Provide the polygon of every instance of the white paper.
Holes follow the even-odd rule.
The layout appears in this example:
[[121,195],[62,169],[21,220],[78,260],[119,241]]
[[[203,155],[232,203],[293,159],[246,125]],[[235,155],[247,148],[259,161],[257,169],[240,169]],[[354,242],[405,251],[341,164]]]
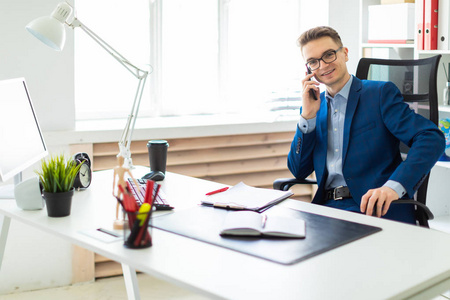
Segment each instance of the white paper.
[[244,209],[257,209],[271,204],[287,198],[294,194],[290,191],[282,191],[270,189],[251,187],[241,182],[226,191],[208,196],[202,202],[202,204],[212,205],[217,204],[229,204],[232,206],[241,206],[246,208]]

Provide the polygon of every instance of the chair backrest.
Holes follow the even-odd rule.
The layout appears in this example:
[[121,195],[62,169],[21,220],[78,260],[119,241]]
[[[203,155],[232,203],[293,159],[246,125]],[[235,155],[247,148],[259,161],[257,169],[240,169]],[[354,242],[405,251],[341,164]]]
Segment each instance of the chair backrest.
[[[439,118],[437,88],[437,75],[438,67],[441,55],[437,55],[432,57],[423,59],[409,60],[362,58],[359,63],[357,68],[356,77],[360,79],[364,79],[384,81],[390,81],[397,85],[403,96],[405,101],[418,113],[429,119],[438,126]],[[427,176],[415,195],[415,199],[421,203],[426,204],[426,196],[429,176]],[[428,226],[428,221],[422,210],[416,210],[416,218],[422,226]],[[407,146],[402,144],[401,149],[402,154],[408,152]]]

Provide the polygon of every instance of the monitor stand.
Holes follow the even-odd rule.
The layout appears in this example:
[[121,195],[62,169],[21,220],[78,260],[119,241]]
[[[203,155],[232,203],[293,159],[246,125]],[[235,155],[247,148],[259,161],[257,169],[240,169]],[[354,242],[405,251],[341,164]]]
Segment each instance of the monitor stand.
[[22,174],[21,172],[14,176],[14,184],[8,184],[1,186],[0,187],[0,199],[14,199],[14,192],[15,186],[21,182],[22,180]]

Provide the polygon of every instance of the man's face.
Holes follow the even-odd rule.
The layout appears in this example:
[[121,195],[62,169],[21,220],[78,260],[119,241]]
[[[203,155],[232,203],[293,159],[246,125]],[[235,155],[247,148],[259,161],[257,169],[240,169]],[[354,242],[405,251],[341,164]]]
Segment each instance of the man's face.
[[[337,58],[336,60],[328,64],[321,60],[320,61],[320,67],[314,71],[316,80],[330,87],[337,85],[345,84],[348,74],[346,63],[348,60],[348,50],[346,47],[342,47],[339,51],[336,52]],[[320,59],[323,55],[331,50],[337,50],[340,46],[333,41],[330,37],[323,37],[316,40],[310,41],[302,48],[302,53],[306,63],[313,59]]]

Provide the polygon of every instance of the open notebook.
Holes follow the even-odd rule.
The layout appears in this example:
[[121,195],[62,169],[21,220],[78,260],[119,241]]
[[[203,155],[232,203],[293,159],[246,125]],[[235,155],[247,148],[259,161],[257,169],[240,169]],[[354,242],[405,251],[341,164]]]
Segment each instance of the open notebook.
[[223,236],[231,235],[229,236],[265,236],[291,238],[304,238],[306,234],[305,231],[305,221],[299,218],[286,217],[280,216],[269,216],[266,214],[261,214],[251,211],[235,211],[227,214],[221,229],[220,234]]

